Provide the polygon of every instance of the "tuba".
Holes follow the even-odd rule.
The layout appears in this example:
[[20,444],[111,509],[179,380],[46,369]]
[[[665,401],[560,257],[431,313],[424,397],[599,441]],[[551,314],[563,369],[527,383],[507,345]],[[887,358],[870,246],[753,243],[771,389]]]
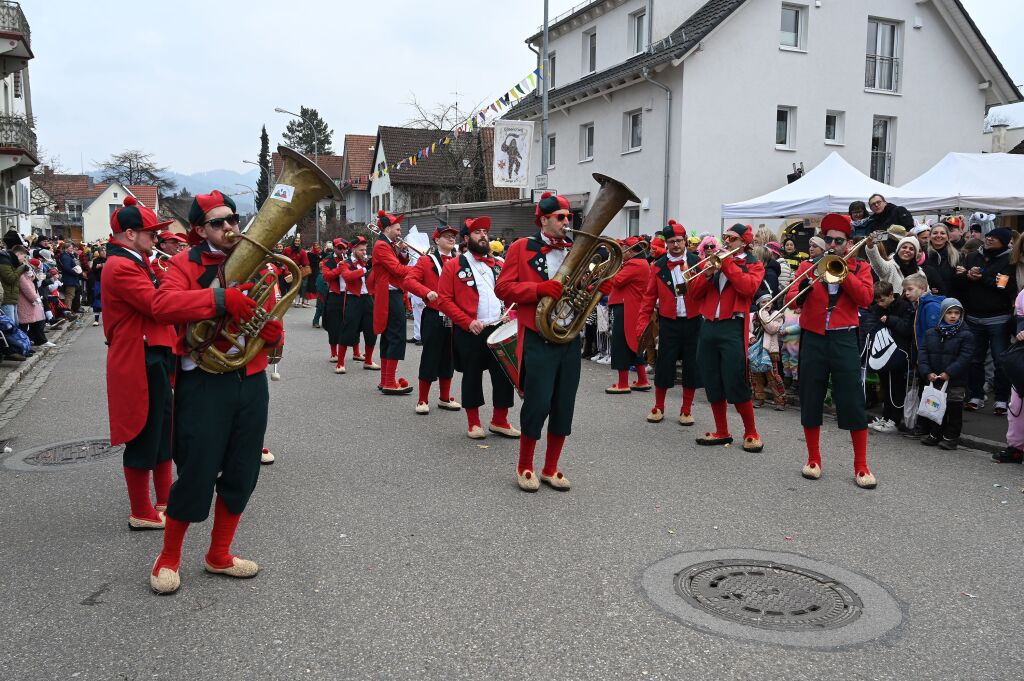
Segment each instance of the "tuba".
[[[279,146],[277,151],[283,158],[283,168],[272,193],[267,199],[245,233],[234,237],[240,240],[224,263],[224,281],[227,288],[247,282],[254,284],[248,294],[258,304],[250,320],[236,324],[227,316],[189,324],[185,334],[191,357],[201,369],[211,373],[226,373],[243,368],[265,345],[259,334],[270,319],[282,319],[301,288],[302,275],[298,267],[291,259],[270,250],[320,199],[331,196],[340,201],[338,188],[326,173],[305,156],[290,148]],[[286,268],[293,276],[293,284],[269,312],[263,307],[277,289],[278,277],[268,266],[272,262]],[[214,342],[226,340],[230,346],[226,351],[216,348]],[[273,364],[280,360],[282,349],[276,348],[270,360]]]
[[[600,285],[613,277],[621,269],[624,258],[623,248],[614,240],[600,234],[628,201],[639,203],[639,198],[621,182],[596,172],[593,177],[601,186],[595,201],[580,230],[569,230],[575,237],[573,246],[553,278],[563,283],[563,292],[560,298],[544,297],[537,302],[536,322],[539,333],[547,341],[559,344],[571,342],[582,330],[587,318],[601,299]],[[597,251],[603,244],[609,251],[608,259],[602,259]]]

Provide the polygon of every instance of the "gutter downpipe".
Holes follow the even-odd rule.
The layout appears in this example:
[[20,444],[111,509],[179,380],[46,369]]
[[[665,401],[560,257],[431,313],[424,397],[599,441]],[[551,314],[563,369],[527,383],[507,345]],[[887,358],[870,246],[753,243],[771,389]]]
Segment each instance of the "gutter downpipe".
[[670,157],[671,126],[672,122],[671,116],[672,112],[672,92],[670,88],[650,77],[650,68],[645,66],[642,72],[642,77],[651,84],[665,91],[666,95],[665,140],[664,172],[663,189],[663,214],[662,225],[667,224],[669,208]]

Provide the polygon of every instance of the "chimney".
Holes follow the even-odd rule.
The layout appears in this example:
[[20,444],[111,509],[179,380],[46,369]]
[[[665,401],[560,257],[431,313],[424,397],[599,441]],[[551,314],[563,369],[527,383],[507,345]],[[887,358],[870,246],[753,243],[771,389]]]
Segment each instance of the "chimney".
[[991,153],[1004,153],[1008,151],[1006,140],[1006,132],[1009,125],[1005,123],[998,123],[992,125]]

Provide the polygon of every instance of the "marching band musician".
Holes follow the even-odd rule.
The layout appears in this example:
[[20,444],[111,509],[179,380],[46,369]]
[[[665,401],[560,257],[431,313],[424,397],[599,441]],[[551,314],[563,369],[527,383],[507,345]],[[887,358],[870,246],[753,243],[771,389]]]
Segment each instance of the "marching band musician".
[[544,422],[548,422],[547,448],[540,480],[557,490],[567,491],[571,485],[558,466],[565,439],[571,432],[576,397],[581,371],[581,340],[578,336],[568,343],[557,344],[546,341],[538,332],[536,320],[537,302],[544,297],[560,298],[563,288],[561,281],[551,279],[563,262],[572,243],[566,239],[565,228],[571,218],[568,199],[545,191],[535,210],[535,223],[541,230],[530,237],[517,240],[508,249],[505,263],[496,285],[496,294],[506,305],[517,304],[519,377],[524,396],[520,417],[521,434],[517,478],[518,486],[526,492],[536,492],[540,484],[534,472],[534,453]]
[[675,385],[677,362],[682,361],[683,399],[678,420],[682,426],[693,426],[692,406],[696,390],[702,386],[701,372],[697,360],[697,348],[702,320],[698,301],[693,298],[692,289],[687,287],[685,269],[696,265],[699,259],[695,249],[689,250],[685,227],[670,219],[668,225],[661,231],[668,253],[654,261],[637,321],[636,334],[642,334],[656,307],[659,318],[658,352],[655,369],[655,405],[647,416],[647,421],[655,423],[664,419],[666,393]]
[[374,273],[374,331],[380,338],[380,350],[382,369],[380,389],[385,394],[394,395],[409,394],[414,388],[403,378],[396,378],[398,362],[404,359],[406,342],[406,311],[401,285],[409,272],[409,257],[407,253],[400,251],[397,244],[401,234],[401,221],[405,215],[393,216],[382,210],[378,212],[377,225],[381,235],[375,242],[372,254]]
[[[642,301],[650,278],[651,268],[646,258],[645,249],[641,249],[624,263],[620,271],[611,279],[605,281],[601,286],[601,292],[608,295],[608,307],[613,317],[611,347],[611,367],[618,372],[617,382],[604,390],[610,394],[618,394],[650,390],[651,386],[647,377],[645,359],[637,354],[639,334],[636,330]],[[625,249],[634,249],[642,240],[639,236],[628,237],[624,244]],[[629,385],[629,371],[635,365],[638,380]]]
[[714,415],[715,431],[696,439],[698,444],[706,446],[725,445],[734,441],[728,426],[727,403],[733,404],[743,420],[744,434],[743,450],[750,452],[763,451],[763,444],[756,427],[750,384],[747,379],[747,341],[752,300],[764,277],[764,267],[749,252],[753,239],[753,230],[749,225],[735,224],[723,233],[724,248],[728,251],[739,249],[735,255],[722,258],[720,267],[708,266],[689,283],[693,303],[699,306],[703,321],[700,328],[697,355],[706,394]]
[[151,268],[158,280],[162,280],[163,276],[167,270],[169,259],[182,250],[187,249],[187,240],[182,235],[168,231],[160,232],[156,244],[156,249],[160,252],[154,252],[150,262]]
[[327,332],[330,349],[330,361],[336,364],[335,373],[344,373],[344,357],[339,358],[338,348],[341,343],[341,331],[343,322],[346,291],[346,283],[341,274],[348,264],[344,256],[349,247],[342,238],[334,238],[333,243],[333,251],[319,263],[323,278],[328,287],[328,292],[324,307],[322,326]]
[[[869,263],[849,258],[847,275],[840,283],[827,283],[805,274],[816,265],[809,261],[802,263],[794,276],[803,277],[797,289],[791,289],[786,297],[788,303],[795,301],[802,307],[800,318],[800,408],[808,455],[802,474],[805,478],[815,480],[821,477],[820,431],[822,423],[822,411],[830,376],[833,384],[832,396],[836,406],[838,427],[850,431],[854,454],[855,483],[862,488],[875,488],[877,483],[867,464],[867,425],[864,394],[861,384],[858,338],[859,320],[858,310],[869,306],[873,299],[873,282]],[[848,253],[852,224],[850,216],[832,213],[821,220],[821,237],[834,254],[843,257]]]
[[[215,488],[216,500],[210,546],[205,557],[206,571],[238,578],[254,577],[260,569],[255,562],[231,555],[230,547],[241,516],[256,485],[268,416],[267,351],[261,350],[242,370],[226,373],[212,373],[199,368],[191,356],[186,337],[187,324],[226,315],[233,324],[252,318],[257,302],[246,295],[247,286],[224,288],[224,262],[238,240],[224,236],[228,232],[239,234],[239,217],[232,199],[215,190],[209,194],[195,196],[189,213],[191,249],[173,257],[153,303],[156,320],[180,325],[174,353],[180,357],[174,400],[174,457],[179,477],[171,488],[166,514],[163,548],[153,566],[149,582],[156,593],[172,593],[180,587],[179,569],[183,539],[189,524],[207,519]],[[283,323],[271,318],[263,327],[259,337],[271,348],[283,342]],[[216,346],[227,352],[228,341],[218,340]]]
[[421,314],[420,327],[420,336],[422,347],[418,376],[419,394],[415,412],[424,415],[429,413],[429,398],[430,386],[435,380],[439,382],[439,408],[457,412],[462,407],[451,395],[451,386],[454,373],[453,358],[453,334],[451,318],[440,311],[438,280],[445,265],[452,257],[459,231],[454,227],[443,224],[434,230],[432,237],[435,248],[425,256],[419,258],[405,279],[403,286],[409,293],[423,300],[426,307]]
[[487,346],[487,337],[501,323],[503,305],[495,293],[496,281],[502,270],[501,263],[492,256],[489,240],[490,217],[482,216],[465,220],[461,235],[467,246],[467,252],[448,261],[440,277],[438,302],[441,311],[451,319],[456,326],[453,335],[455,350],[462,375],[462,397],[467,416],[469,438],[482,439],[486,437],[479,416],[479,409],[484,403],[482,377],[485,370],[489,372],[492,386],[493,413],[488,430],[505,437],[518,438],[522,434],[508,422],[508,413],[514,402],[514,387],[498,360]]
[[[283,249],[283,254],[294,262],[305,276],[308,276],[309,269],[310,265],[307,253],[301,246],[301,235],[296,234],[289,246]],[[308,307],[308,303],[303,299],[301,289],[294,299],[292,307]],[[292,283],[290,279],[283,282],[281,288],[281,294],[282,296],[289,291]],[[295,285],[302,286],[302,280]]]
[[[337,362],[344,374],[344,362],[348,347],[353,347],[353,360],[362,362],[364,370],[380,370],[381,366],[373,362],[372,358],[377,338],[374,332],[374,302],[368,281],[369,273],[371,268],[367,258],[368,243],[365,237],[358,235],[349,242],[349,255],[344,261],[341,276],[345,284],[344,308]],[[360,334],[364,342],[365,354],[359,355]]]
[[[174,328],[155,319],[152,305],[160,283],[149,262],[157,230],[170,223],[160,223],[154,212],[129,196],[111,218],[111,237],[107,247],[107,260],[102,270],[104,333],[107,343],[107,392],[112,446],[124,443],[123,466],[130,505],[129,528],[136,530],[165,528],[164,515],[172,480],[171,448],[172,388]],[[156,508],[150,497],[150,476],[155,489]]]

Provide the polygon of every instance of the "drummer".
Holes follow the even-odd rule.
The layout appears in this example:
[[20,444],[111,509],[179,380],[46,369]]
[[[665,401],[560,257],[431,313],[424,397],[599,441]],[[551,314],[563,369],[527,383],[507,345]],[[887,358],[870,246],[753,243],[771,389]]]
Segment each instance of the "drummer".
[[446,262],[440,277],[437,303],[439,308],[455,325],[453,336],[456,368],[462,372],[462,403],[467,415],[469,439],[482,439],[487,436],[480,422],[479,409],[484,403],[482,374],[486,370],[490,374],[494,408],[488,431],[510,438],[519,438],[520,432],[509,423],[508,413],[513,404],[513,385],[496,357],[487,346],[487,339],[502,321],[502,305],[494,293],[495,282],[501,270],[501,262],[492,256],[489,240],[490,217],[482,216],[466,220],[460,231],[461,238],[466,247],[466,252]]

